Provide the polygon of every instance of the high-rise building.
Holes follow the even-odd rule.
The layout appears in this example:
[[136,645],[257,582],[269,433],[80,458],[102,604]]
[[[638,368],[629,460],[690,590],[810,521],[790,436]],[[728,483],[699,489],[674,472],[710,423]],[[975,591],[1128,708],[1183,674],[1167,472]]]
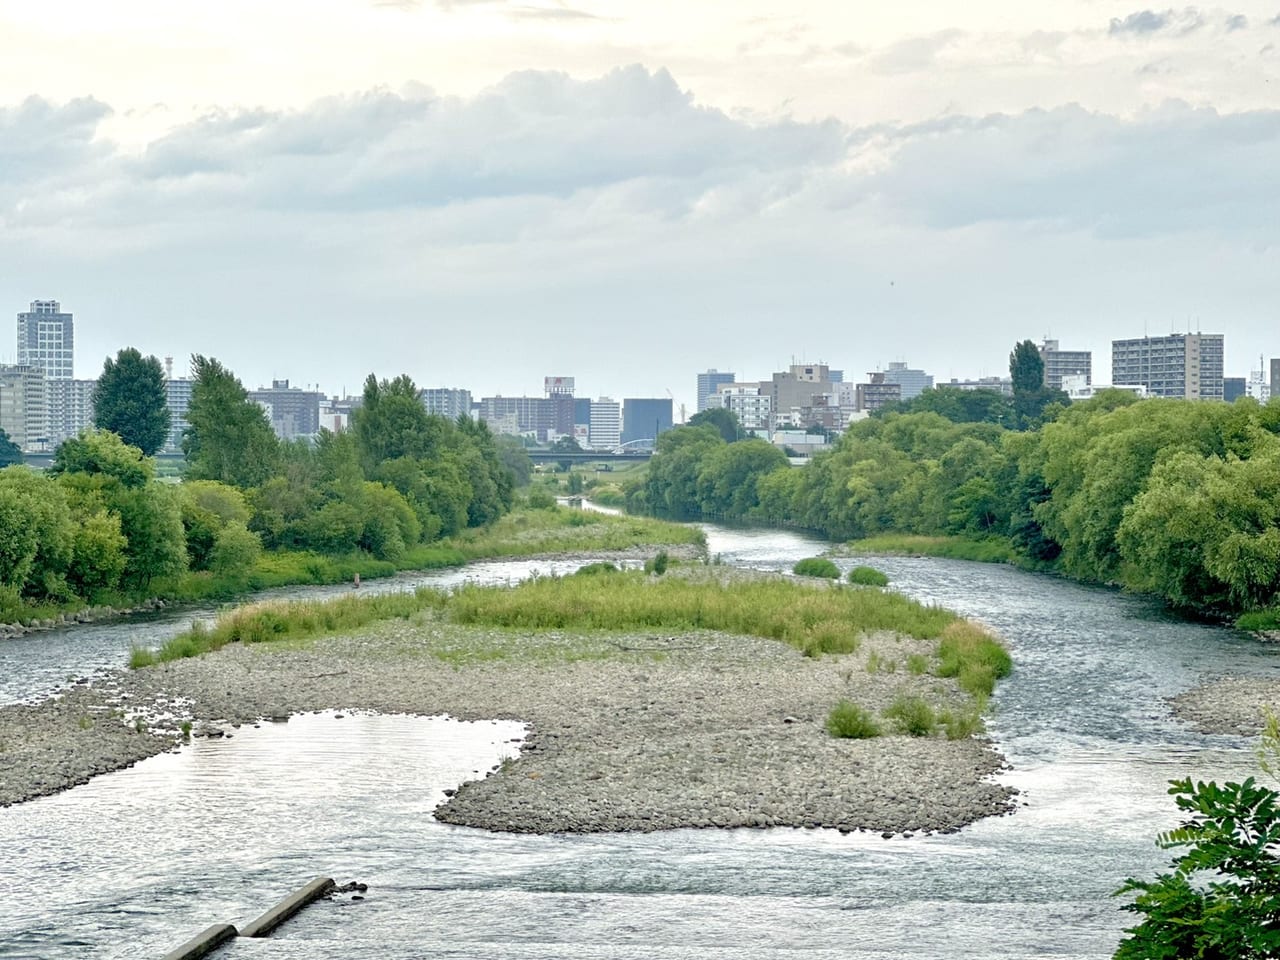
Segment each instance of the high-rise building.
[[1044,365],[1044,387],[1054,390],[1062,390],[1063,376],[1083,376],[1085,385],[1092,384],[1091,351],[1072,351],[1060,349],[1058,340],[1045,339],[1039,347],[1039,352]]
[[1247,383],[1245,377],[1224,377],[1224,394],[1223,399],[1227,402],[1232,402],[1246,395]]
[[708,397],[715,393],[721,385],[734,384],[736,377],[732,372],[721,372],[713,368],[697,375],[697,412],[704,412],[708,406]]
[[419,397],[428,413],[454,420],[461,416],[471,417],[472,397],[470,390],[450,388],[427,388],[419,391]]
[[1136,384],[1145,386],[1152,397],[1225,400],[1223,378],[1224,338],[1222,334],[1172,334],[1168,336],[1117,340],[1112,341],[1112,382],[1117,385]]
[[673,425],[673,413],[671,398],[625,398],[623,402],[621,443],[625,444],[643,440],[655,442],[659,434],[671,429]]
[[722,408],[730,410],[736,417],[743,430],[768,433],[772,427],[772,400],[770,395],[761,389],[759,384],[735,384],[721,386],[708,400],[708,409]]
[[94,421],[94,410],[93,397],[97,384],[97,380],[75,379],[55,379],[46,381],[49,412],[49,442],[54,446],[69,438],[78,436],[82,431],[91,427]]
[[[1262,369],[1251,371],[1246,387],[1246,394],[1262,403],[1266,403],[1270,398],[1270,386],[1266,379],[1266,372]],[[1259,357],[1260,366],[1263,358]]]
[[884,373],[884,382],[898,384],[901,388],[901,400],[908,400],[917,396],[934,385],[933,377],[921,369],[909,368],[905,362],[889,362],[888,368]]
[[37,367],[42,371],[47,381],[58,379],[72,379],[74,375],[74,323],[72,314],[62,312],[58,300],[37,300],[30,303],[30,312],[17,314],[17,331],[18,339],[17,364]]
[[621,441],[621,404],[607,397],[602,397],[591,402],[589,441],[591,447],[600,450],[617,448]]
[[183,434],[188,426],[187,414],[190,405],[194,380],[187,378],[172,378],[172,364],[170,360],[166,365],[167,378],[165,382],[166,402],[170,417],[170,426],[163,449],[167,453],[183,453],[182,442]]
[[902,399],[902,387],[900,383],[888,381],[886,372],[877,371],[868,374],[868,382],[856,384],[856,407],[858,411],[874,411]]
[[51,449],[47,435],[48,423],[46,383],[42,369],[29,365],[0,365],[0,426],[12,442],[25,452],[39,452]]
[[574,422],[574,397],[569,394],[554,394],[548,397],[486,397],[481,399],[479,405],[479,419],[485,422],[494,433],[513,435],[532,434],[539,442],[546,442],[556,436],[573,434]]
[[547,376],[544,380],[544,392],[547,397],[562,395],[573,396],[575,391],[575,377]]
[[299,437],[308,437],[318,434],[320,426],[320,403],[323,395],[319,392],[291,386],[288,379],[273,380],[271,388],[261,388],[247,393],[249,399],[260,404],[267,410],[274,431],[280,439],[289,440]]
[[[835,406],[837,387],[830,379],[830,371],[826,364],[792,364],[787,371],[774,373],[770,381],[760,383],[761,390],[770,396],[774,430],[785,424],[803,427],[810,426],[803,411],[817,407]],[[818,397],[828,397],[830,401],[817,400]]]

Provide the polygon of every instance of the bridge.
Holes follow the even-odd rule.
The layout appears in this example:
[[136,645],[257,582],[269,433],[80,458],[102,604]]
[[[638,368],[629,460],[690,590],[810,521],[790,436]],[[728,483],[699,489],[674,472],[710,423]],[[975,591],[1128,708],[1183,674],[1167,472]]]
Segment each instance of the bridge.
[[547,450],[528,450],[529,458],[536,464],[566,462],[576,464],[593,463],[610,464],[648,461],[653,455],[652,450],[638,451],[629,451],[620,453],[580,451],[574,452],[559,452]]

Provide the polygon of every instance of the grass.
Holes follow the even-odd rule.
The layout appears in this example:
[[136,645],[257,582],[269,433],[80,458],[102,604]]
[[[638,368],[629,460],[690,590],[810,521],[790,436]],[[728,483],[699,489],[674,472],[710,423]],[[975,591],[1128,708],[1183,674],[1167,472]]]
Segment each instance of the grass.
[[812,557],[800,560],[794,566],[792,571],[794,575],[829,579],[838,579],[840,575],[838,567],[830,559],[823,557]]
[[1004,540],[996,539],[979,539],[954,536],[928,536],[908,534],[883,534],[850,542],[848,546],[854,552],[860,554],[927,556],[995,563],[1011,563],[1019,559],[1011,544]]
[[867,739],[880,736],[882,731],[878,722],[872,714],[860,706],[848,700],[841,700],[831,709],[826,721],[826,728],[831,737],[850,739]]
[[1280,630],[1280,609],[1272,608],[1257,611],[1253,611],[1242,614],[1235,620],[1235,625],[1238,629],[1252,632]]
[[557,506],[549,509],[518,510],[503,517],[489,527],[470,530],[447,541],[447,545],[469,560],[595,550],[624,550],[639,546],[668,545],[705,545],[705,536],[699,528],[648,518],[612,515]]
[[856,566],[849,571],[847,578],[848,582],[855,585],[885,587],[889,584],[889,578],[882,572],[870,566]]
[[932,706],[925,700],[917,696],[898,695],[890,705],[882,711],[884,717],[894,722],[901,731],[912,736],[931,736],[938,726],[938,718]]
[[993,693],[996,681],[1009,675],[1012,670],[1012,659],[1005,648],[975,623],[956,619],[942,631],[937,654],[938,664],[934,672],[936,676],[956,679],[962,690],[977,698],[985,699]]

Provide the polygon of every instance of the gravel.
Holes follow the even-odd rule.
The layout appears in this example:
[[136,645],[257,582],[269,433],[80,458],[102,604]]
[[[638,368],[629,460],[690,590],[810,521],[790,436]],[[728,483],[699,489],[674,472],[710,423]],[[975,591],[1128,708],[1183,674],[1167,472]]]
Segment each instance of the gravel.
[[[195,735],[220,735],[238,723],[328,709],[524,720],[531,729],[518,758],[461,787],[435,813],[440,820],[513,833],[649,831],[683,827],[825,827],[891,834],[954,830],[983,817],[1011,811],[1013,791],[992,779],[1005,762],[987,740],[889,735],[871,740],[836,740],[825,733],[825,716],[838,699],[847,698],[877,712],[902,692],[960,706],[967,702],[951,681],[911,675],[902,665],[910,653],[927,652],[932,645],[884,634],[866,638],[857,654],[812,660],[780,642],[708,632],[676,636],[643,634],[528,634],[448,624],[426,615],[304,645],[232,645],[215,654],[112,675],[91,685],[81,684],[39,704],[0,708],[0,806],[50,794],[180,745],[183,720]],[[900,664],[895,673],[867,672],[871,652]],[[407,759],[403,775],[415,776]]]
[[1172,698],[1170,702],[1174,715],[1193,724],[1201,732],[1213,734],[1235,734],[1253,736],[1261,730],[1264,708],[1280,714],[1280,681],[1255,678],[1224,677],[1207,683]]

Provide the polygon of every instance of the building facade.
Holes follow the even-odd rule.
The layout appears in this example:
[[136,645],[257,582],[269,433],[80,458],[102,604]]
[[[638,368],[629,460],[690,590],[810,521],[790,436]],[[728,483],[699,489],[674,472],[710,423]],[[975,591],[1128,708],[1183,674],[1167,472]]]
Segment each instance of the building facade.
[[61,312],[59,301],[53,300],[38,300],[31,302],[29,311],[17,314],[17,332],[18,338],[17,365],[33,366],[42,370],[47,381],[58,379],[72,379],[74,375],[74,322],[72,313]]
[[708,398],[708,409],[726,409],[733,413],[744,430],[759,433],[769,433],[772,428],[773,419],[772,398],[757,384],[735,384],[721,385],[717,392]]
[[887,372],[869,372],[867,382],[856,384],[856,409],[860,411],[871,412],[902,399],[902,384],[887,380]]
[[921,369],[909,368],[905,362],[890,362],[884,374],[884,382],[892,384],[897,383],[901,389],[901,399],[905,401],[914,398],[926,390],[932,388],[934,383],[933,377]]
[[1246,395],[1247,385],[1246,377],[1224,377],[1224,401],[1230,403]]
[[622,408],[622,422],[621,443],[626,444],[644,440],[655,441],[661,433],[671,429],[673,425],[673,406],[671,398],[624,398]]
[[[163,449],[167,453],[183,453],[182,442],[183,434],[189,425],[187,415],[190,405],[194,380],[187,378],[174,378],[170,377],[165,380],[166,403],[170,417],[170,427]],[[166,369],[171,373],[171,363]]]
[[1112,382],[1117,385],[1136,384],[1145,386],[1150,396],[1157,397],[1218,400],[1224,400],[1224,337],[1220,334],[1172,334],[1168,336],[1116,340],[1112,342]]
[[603,397],[592,401],[589,434],[589,444],[594,450],[610,450],[619,446],[621,441],[622,404],[607,397]]
[[52,449],[47,437],[48,421],[46,383],[42,369],[28,365],[0,365],[0,427],[23,452],[42,452]]
[[262,405],[268,412],[274,432],[281,440],[289,440],[299,437],[309,437],[318,434],[320,427],[320,406],[323,396],[320,392],[307,390],[291,386],[288,380],[273,380],[271,389],[261,388],[248,392],[249,399]]
[[471,417],[472,397],[470,390],[450,388],[428,388],[419,391],[419,398],[428,413],[454,420],[461,416]]
[[544,394],[548,397],[563,395],[573,396],[575,392],[575,377],[547,376],[544,380]]
[[54,446],[69,438],[76,437],[84,430],[93,426],[94,418],[93,396],[97,386],[97,380],[71,379],[46,380],[48,404],[49,440]]
[[735,373],[727,372],[721,372],[713,368],[697,375],[697,412],[704,412],[708,407],[708,398],[717,392],[720,386],[732,384],[736,381]]
[[572,435],[574,424],[574,397],[569,394],[558,394],[548,397],[485,397],[480,400],[479,416],[494,433],[514,435],[530,434],[540,442],[547,442],[559,435]]
[[1044,387],[1055,390],[1063,390],[1063,377],[1083,377],[1085,385],[1092,384],[1091,351],[1070,351],[1061,349],[1057,340],[1045,339],[1039,347],[1039,352],[1044,365]]

